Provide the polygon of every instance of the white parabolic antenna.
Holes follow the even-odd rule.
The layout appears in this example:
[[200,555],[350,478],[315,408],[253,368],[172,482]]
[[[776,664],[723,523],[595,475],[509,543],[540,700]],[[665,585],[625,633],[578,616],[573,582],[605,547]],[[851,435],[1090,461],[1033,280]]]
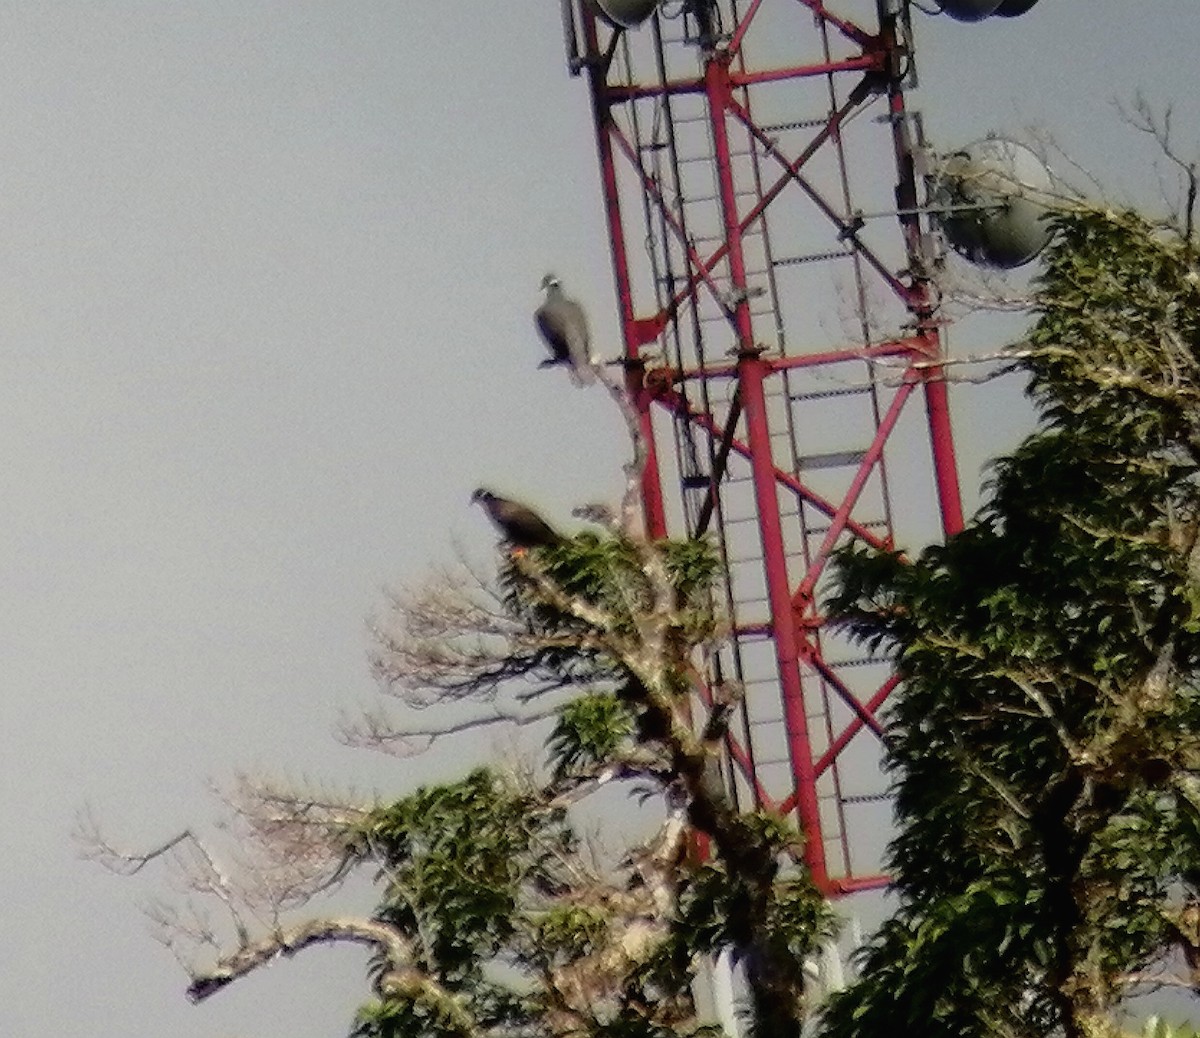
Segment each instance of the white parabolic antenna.
[[1055,195],[1054,179],[1048,167],[1033,150],[1015,141],[996,137],[979,140],[944,158],[937,174],[936,196],[942,227],[951,246],[971,262],[984,266],[1012,269],[1033,260],[1050,241],[1053,232],[1046,218]]

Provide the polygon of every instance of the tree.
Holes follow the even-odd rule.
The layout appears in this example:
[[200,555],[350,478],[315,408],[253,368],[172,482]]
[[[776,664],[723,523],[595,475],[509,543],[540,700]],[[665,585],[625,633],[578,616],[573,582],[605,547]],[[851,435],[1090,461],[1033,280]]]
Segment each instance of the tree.
[[1138,214],[1076,207],[1055,217],[1057,234],[1036,287],[1036,324],[1019,354],[1039,416],[1038,430],[995,466],[991,500],[961,534],[909,561],[896,554],[852,549],[841,556],[833,610],[860,640],[892,649],[903,683],[892,708],[888,749],[899,827],[889,855],[901,908],[863,952],[860,982],[834,999],[823,1020],[826,1038],[879,1035],[1107,1038],[1121,1033],[1121,1008],[1131,996],[1166,986],[1200,994],[1200,281],[1189,217],[1183,228],[1156,227]]
[[[904,683],[893,704],[888,745],[899,826],[890,857],[901,908],[864,950],[860,980],[821,1012],[825,1038],[885,1035],[1115,1038],[1129,997],[1168,985],[1195,995],[1200,982],[1200,279],[1194,238],[1195,170],[1169,151],[1168,126],[1159,143],[1188,176],[1181,228],[1158,228],[1136,214],[1074,206],[1062,212],[1036,295],[1037,324],[1013,360],[1027,371],[1041,424],[1017,451],[997,463],[990,502],[962,534],[915,557],[853,549],[841,555],[832,609],[859,639],[891,648]],[[736,809],[715,769],[737,687],[706,688],[693,660],[722,632],[711,603],[716,557],[705,542],[646,542],[634,523],[642,444],[621,390],[597,372],[628,419],[635,448],[620,516],[593,510],[591,531],[503,554],[496,580],[452,570],[395,597],[378,633],[377,676],[412,708],[437,708],[431,726],[371,716],[352,734],[372,746],[408,750],[496,722],[550,727],[543,767],[477,769],[459,780],[369,802],[243,780],[231,791],[236,851],[232,868],[190,830],[144,854],[121,853],[92,831],[90,847],[111,866],[131,871],[170,856],[198,897],[217,901],[229,922],[224,938],[193,904],[159,910],[165,938],[179,953],[198,944],[208,959],[188,958],[191,998],[205,999],[272,959],[331,941],[371,946],[373,995],[355,1019],[360,1038],[704,1034],[692,984],[708,959],[730,951],[741,966],[751,1030],[797,1036],[810,1013],[803,963],[832,931],[831,915],[800,866],[800,836],[779,817]],[[627,787],[659,806],[657,832],[614,853],[582,837],[581,805],[612,784]],[[354,871],[371,871],[379,896],[370,914],[309,914]]]
[[[352,734],[376,748],[419,749],[467,728],[500,723],[549,725],[545,766],[478,768],[456,782],[419,788],[390,802],[363,802],[242,779],[231,794],[236,852],[232,866],[189,830],[147,853],[119,852],[93,828],[85,835],[90,847],[108,866],[129,872],[169,857],[195,894],[191,904],[158,909],[164,937],[190,971],[189,997],[204,1000],[267,962],[321,943],[351,942],[370,946],[373,996],[357,1013],[354,1034],[360,1038],[700,1034],[712,1027],[698,1012],[692,984],[711,957],[728,950],[742,967],[752,1025],[771,1035],[798,1035],[806,1013],[803,962],[832,931],[831,913],[800,865],[800,835],[781,818],[736,808],[724,791],[717,765],[737,687],[706,688],[694,661],[705,644],[721,634],[711,595],[717,554],[705,540],[648,542],[635,533],[642,446],[622,390],[598,371],[634,431],[635,450],[620,516],[590,508],[594,528],[567,539],[503,552],[497,580],[451,570],[395,597],[377,631],[376,672],[384,688],[414,708],[436,707],[438,719],[428,728],[372,714]],[[613,851],[590,846],[580,833],[580,805],[615,783],[660,806],[653,837]],[[357,870],[372,870],[379,900],[368,915],[318,914],[296,919]],[[229,924],[223,937],[199,909],[202,899],[219,905]]]

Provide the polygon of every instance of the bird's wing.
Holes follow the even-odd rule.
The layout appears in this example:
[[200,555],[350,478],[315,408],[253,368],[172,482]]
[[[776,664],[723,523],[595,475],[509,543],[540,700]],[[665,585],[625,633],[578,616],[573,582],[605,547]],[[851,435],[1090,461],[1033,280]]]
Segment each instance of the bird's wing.
[[538,308],[534,316],[536,328],[550,351],[552,360],[558,362],[565,362],[570,359],[569,346],[564,323],[554,304],[547,302]]
[[565,299],[561,305],[561,321],[567,354],[577,381],[581,383],[591,383],[594,379],[594,373],[591,366],[590,334],[586,314],[581,305],[573,300]]
[[494,517],[508,540],[516,546],[529,547],[557,543],[561,537],[544,519],[531,509],[517,502],[501,498],[495,500]]

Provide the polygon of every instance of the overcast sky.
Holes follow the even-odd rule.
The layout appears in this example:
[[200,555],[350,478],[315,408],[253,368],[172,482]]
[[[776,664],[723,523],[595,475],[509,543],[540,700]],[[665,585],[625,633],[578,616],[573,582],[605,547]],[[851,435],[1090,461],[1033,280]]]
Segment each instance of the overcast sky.
[[[77,808],[90,802],[117,839],[147,843],[214,816],[206,785],[244,768],[401,791],[424,774],[422,763],[378,760],[336,745],[330,734],[337,715],[372,696],[364,621],[381,592],[454,555],[454,539],[485,558],[493,536],[466,498],[480,481],[526,494],[560,517],[576,502],[611,496],[619,486],[619,427],[601,395],[573,392],[559,373],[539,374],[530,318],[542,272],[554,268],[589,305],[599,341],[613,342],[612,294],[585,88],[565,74],[557,2],[234,0],[10,0],[0,8],[0,406],[4,451],[0,544],[5,640],[0,786],[3,964],[0,970],[0,1034],[14,1038],[91,1035],[328,1038],[344,1033],[363,990],[361,952],[316,951],[262,973],[196,1008],[183,1001],[184,973],[150,937],[136,903],[149,889],[80,861],[69,836]],[[916,14],[922,88],[914,97],[935,143],[948,148],[992,130],[1039,124],[1118,193],[1151,203],[1159,193],[1146,143],[1120,123],[1110,103],[1140,89],[1153,101],[1176,101],[1181,148],[1198,153],[1200,5],[1193,0],[1046,0],[1024,18],[972,26]],[[1015,387],[963,387],[954,400],[966,489],[972,501],[981,462],[1012,443],[1027,421]]]

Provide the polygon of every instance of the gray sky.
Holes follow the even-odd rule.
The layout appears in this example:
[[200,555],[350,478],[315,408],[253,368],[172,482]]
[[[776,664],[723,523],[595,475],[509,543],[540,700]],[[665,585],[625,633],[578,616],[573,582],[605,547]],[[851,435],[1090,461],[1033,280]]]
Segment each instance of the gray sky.
[[[485,557],[493,538],[467,494],[481,480],[530,495],[554,515],[619,488],[619,426],[600,394],[573,393],[560,374],[532,371],[542,354],[529,325],[542,272],[555,268],[590,308],[597,339],[613,343],[612,295],[585,90],[565,75],[556,3],[192,0],[11,0],[0,23],[0,271],[4,509],[0,513],[5,649],[0,857],[8,890],[0,911],[7,952],[0,978],[0,1032],[7,1036],[145,1035],[322,1038],[343,1033],[363,990],[361,953],[317,951],[258,975],[196,1008],[183,1001],[184,974],[150,937],[136,903],[149,889],[79,861],[69,836],[76,808],[90,801],[117,839],[149,842],[214,815],[206,784],[244,768],[404,790],[425,765],[372,758],[336,745],[329,734],[338,713],[370,698],[364,619],[389,585],[453,555],[452,538]],[[1200,120],[1194,61],[1200,26],[1196,0],[1046,0],[1024,19],[971,26],[916,15],[922,89],[914,96],[935,144],[948,148],[992,130],[1043,124],[1082,163],[1125,196],[1154,201],[1153,152],[1115,116],[1111,98],[1175,99],[1182,145],[1195,154]],[[980,462],[1011,444],[1026,420],[1015,386],[964,387],[954,401],[966,486],[972,494]],[[963,340],[985,344],[1009,333],[1001,322],[974,328]]]

